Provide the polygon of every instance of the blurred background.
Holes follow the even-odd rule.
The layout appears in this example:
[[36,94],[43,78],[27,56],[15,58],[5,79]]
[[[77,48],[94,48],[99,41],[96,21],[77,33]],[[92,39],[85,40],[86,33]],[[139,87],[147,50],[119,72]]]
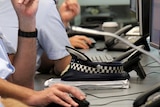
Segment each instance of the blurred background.
[[[71,25],[77,25],[86,26],[84,25],[91,26],[96,26],[98,24],[102,24],[102,22],[109,21],[115,21],[119,23],[120,27],[125,25],[129,23],[136,23],[137,21],[135,17],[135,16],[130,9],[130,0],[78,0],[79,3],[81,7],[81,12],[73,21],[72,19]],[[63,0],[59,0],[59,5],[61,4]]]

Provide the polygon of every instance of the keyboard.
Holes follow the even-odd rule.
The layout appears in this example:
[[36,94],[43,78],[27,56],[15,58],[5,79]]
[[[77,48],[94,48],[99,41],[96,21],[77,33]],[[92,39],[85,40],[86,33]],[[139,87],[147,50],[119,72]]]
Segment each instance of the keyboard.
[[[136,49],[131,49],[125,52],[119,56],[118,57],[114,57],[109,54],[105,53],[106,54],[100,54],[92,56],[88,56],[91,61],[96,62],[108,62],[121,61],[128,57],[129,56],[134,52],[136,51],[137,53]],[[139,46],[139,47],[144,48],[143,46]]]
[[92,60],[90,61],[97,62],[112,62],[114,58],[109,54],[101,54],[99,55],[90,56],[88,57]]

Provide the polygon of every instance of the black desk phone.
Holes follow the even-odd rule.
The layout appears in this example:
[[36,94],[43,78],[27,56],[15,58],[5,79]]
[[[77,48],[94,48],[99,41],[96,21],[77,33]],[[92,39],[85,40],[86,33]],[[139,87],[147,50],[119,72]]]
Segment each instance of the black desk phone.
[[[80,27],[72,26],[68,32],[68,36],[70,37],[74,35],[85,35],[89,37],[93,37],[96,40],[104,40],[107,50],[112,51],[126,51],[130,49],[132,48],[121,41],[116,38],[112,37],[105,37],[101,35],[94,33],[96,32],[92,33],[89,33],[85,31],[81,31],[84,29],[80,29],[83,27]],[[143,49],[150,51],[150,49],[148,43],[146,39],[149,35],[141,36],[142,35],[138,36],[133,36],[135,37],[132,36],[133,39],[134,38],[134,43],[132,44],[138,45],[136,46],[143,45],[146,47]],[[135,27],[133,26],[130,24],[131,25],[127,25],[123,27],[117,31],[116,30],[115,34],[120,36],[125,39],[127,38],[131,38],[132,37],[131,36],[127,36],[125,35],[127,31],[128,32],[131,28]],[[96,28],[89,28],[92,29],[96,30]],[[97,30],[99,31],[98,28]]]
[[[131,25],[127,25],[123,27],[116,32],[114,33],[117,35],[121,36],[123,38],[129,40],[130,38],[132,42],[130,42],[138,46],[140,45],[144,45],[145,47],[144,49],[149,51],[150,49],[146,40],[146,39],[148,36],[149,35],[145,36],[138,35],[140,36],[126,36],[125,33],[127,32],[132,28],[134,27]],[[105,40],[105,44],[108,50],[113,51],[126,51],[130,49],[132,48],[121,41],[116,39],[117,38],[109,37],[109,40],[106,36]]]
[[133,104],[133,107],[160,107],[160,84],[159,84],[155,86],[145,92],[136,98]]

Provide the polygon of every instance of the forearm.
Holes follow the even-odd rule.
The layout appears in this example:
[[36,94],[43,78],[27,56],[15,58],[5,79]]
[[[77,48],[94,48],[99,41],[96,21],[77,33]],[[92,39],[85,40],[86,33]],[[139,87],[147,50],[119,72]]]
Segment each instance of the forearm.
[[[27,104],[31,103],[29,102],[29,98],[31,98],[36,92],[27,88],[22,87],[11,83],[5,80],[0,79],[0,95],[3,97],[13,98],[21,101]],[[22,91],[23,89],[23,93]]]
[[55,65],[54,64],[54,69],[53,69],[56,74],[60,75],[61,72],[65,70],[66,67],[70,64],[71,60],[71,56],[69,55],[61,59],[54,61]]
[[44,53],[41,58],[41,63],[42,61],[40,68],[39,67],[38,71],[43,72],[50,72],[50,70],[55,73],[55,74],[60,75],[63,70],[70,64],[71,60],[71,55],[69,55],[65,57],[61,58],[63,59],[56,60],[52,60],[48,59],[47,55]]
[[[18,39],[18,43],[17,52],[13,61],[13,64],[15,68],[16,72],[10,76],[9,80],[10,80],[14,83],[27,87],[32,88],[34,88],[33,81],[35,72],[36,56],[36,38],[37,34],[35,33],[33,34],[35,35],[31,35],[31,31],[32,32],[36,32],[36,19],[34,15],[32,16],[31,17],[30,13],[24,15],[23,11],[21,12],[23,13],[18,15],[19,25]],[[26,34],[24,35],[22,34]],[[27,37],[26,35],[27,34]],[[33,36],[35,37],[32,37]]]
[[12,76],[12,82],[17,84],[22,85],[26,87],[33,88],[33,81],[35,72],[36,56],[36,38],[29,38],[19,37],[18,40],[18,47],[17,52],[14,59],[13,64],[15,67],[16,71]]
[[[36,37],[22,37],[19,33],[18,38],[18,43],[17,52],[14,59],[13,64],[16,70],[16,72],[10,76],[10,80],[14,83],[27,87],[32,88],[34,88],[33,82],[35,70],[36,58]],[[19,18],[19,29],[24,32],[35,32],[36,30],[35,25],[36,27],[36,22],[34,17],[33,19],[27,18],[21,18],[23,17]]]

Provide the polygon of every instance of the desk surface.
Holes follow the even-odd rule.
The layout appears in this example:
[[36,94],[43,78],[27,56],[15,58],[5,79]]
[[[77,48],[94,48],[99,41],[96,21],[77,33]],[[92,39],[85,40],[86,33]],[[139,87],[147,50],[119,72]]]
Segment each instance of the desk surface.
[[[160,77],[160,65],[156,63],[153,59],[145,55],[142,55],[142,58],[141,63],[147,75],[145,79],[143,80],[139,79],[135,71],[130,72],[130,75],[131,77],[129,81],[130,81],[130,88],[128,89],[105,89],[93,90],[91,89],[87,90],[83,90],[87,95],[87,99],[90,103],[91,106],[89,107],[120,107],[118,106],[125,107],[132,107],[133,102],[135,98],[143,92],[159,82],[160,80],[159,75]],[[40,90],[44,88],[43,84],[45,81],[46,80],[54,76],[52,75],[36,74],[35,79],[35,88],[36,90]],[[96,51],[95,49],[90,49],[92,50],[88,50],[82,51],[88,54],[104,53],[107,52],[114,56],[116,56],[122,53],[123,52],[109,52],[105,50],[106,51],[100,52]],[[152,48],[151,49],[150,53],[157,56],[157,58],[160,58],[158,51]],[[95,46],[99,46],[98,44]],[[100,46],[102,46],[101,44]]]

